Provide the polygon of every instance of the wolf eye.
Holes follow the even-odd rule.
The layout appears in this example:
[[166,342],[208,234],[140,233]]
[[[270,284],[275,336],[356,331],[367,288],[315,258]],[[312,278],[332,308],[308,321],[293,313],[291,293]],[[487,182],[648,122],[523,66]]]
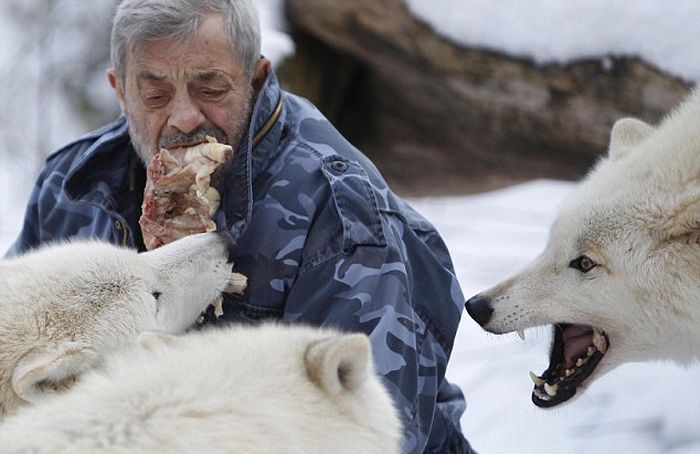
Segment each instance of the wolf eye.
[[152,294],[152,295],[156,301],[158,300],[162,293],[157,291],[154,291]]
[[580,271],[584,273],[588,272],[598,265],[591,259],[585,255],[581,255],[575,259],[570,262],[569,266]]

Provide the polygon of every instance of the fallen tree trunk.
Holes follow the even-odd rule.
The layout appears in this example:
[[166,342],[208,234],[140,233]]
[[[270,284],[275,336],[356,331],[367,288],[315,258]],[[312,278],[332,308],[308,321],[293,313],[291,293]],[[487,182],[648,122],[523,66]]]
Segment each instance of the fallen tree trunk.
[[486,189],[538,177],[578,179],[607,147],[609,131],[616,118],[634,116],[655,123],[689,92],[689,84],[669,75],[636,58],[606,58],[563,65],[538,66],[531,61],[511,57],[489,50],[462,47],[436,34],[432,29],[413,16],[401,0],[355,0],[347,3],[334,0],[287,0],[287,14],[297,45],[297,54],[281,68],[282,81],[289,89],[312,99],[358,147],[375,161],[395,189],[407,194],[456,193]]

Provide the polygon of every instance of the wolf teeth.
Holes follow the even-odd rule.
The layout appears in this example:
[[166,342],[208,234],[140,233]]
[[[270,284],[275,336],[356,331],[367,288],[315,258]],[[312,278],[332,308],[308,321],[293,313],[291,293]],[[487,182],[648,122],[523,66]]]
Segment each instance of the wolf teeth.
[[566,369],[565,372],[566,379],[567,378],[571,376],[574,375],[575,371],[574,369]]
[[551,400],[551,397],[541,391],[541,389],[536,388],[533,390],[533,394],[539,398],[540,400],[547,401]]
[[596,350],[594,347],[590,346],[587,349],[587,356],[589,357],[593,356]]
[[601,352],[601,353],[605,353],[607,349],[607,342],[605,338],[598,330],[594,330],[592,339],[593,343],[597,350]]
[[545,384],[545,381],[533,372],[531,372],[533,371],[529,372],[530,376],[531,379],[536,386],[541,386]]
[[577,367],[580,367],[587,363],[588,359],[586,358],[578,358],[576,364]]
[[520,339],[524,341],[525,341],[525,334],[523,329],[519,329],[518,331],[517,329],[517,334]]
[[544,385],[544,389],[547,395],[551,397],[553,397],[557,395],[559,387],[559,384],[551,385],[545,382]]

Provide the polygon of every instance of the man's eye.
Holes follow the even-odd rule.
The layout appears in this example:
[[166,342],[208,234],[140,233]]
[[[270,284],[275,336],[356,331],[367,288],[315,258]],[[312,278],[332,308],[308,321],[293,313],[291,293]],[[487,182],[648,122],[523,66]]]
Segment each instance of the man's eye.
[[145,94],[143,97],[145,104],[149,107],[161,107],[168,103],[168,96],[161,94]]
[[570,262],[569,266],[580,271],[584,273],[588,272],[598,265],[591,259],[585,255],[581,255],[575,259]]
[[199,91],[201,97],[207,99],[217,99],[221,97],[222,97],[225,92],[222,90],[200,90],[200,93]]

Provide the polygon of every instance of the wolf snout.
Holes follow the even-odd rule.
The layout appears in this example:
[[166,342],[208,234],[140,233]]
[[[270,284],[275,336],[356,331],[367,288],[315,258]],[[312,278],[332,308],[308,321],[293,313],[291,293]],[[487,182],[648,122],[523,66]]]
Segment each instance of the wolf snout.
[[488,323],[493,312],[492,301],[490,297],[481,295],[476,295],[468,300],[465,304],[465,307],[469,315],[482,327]]

